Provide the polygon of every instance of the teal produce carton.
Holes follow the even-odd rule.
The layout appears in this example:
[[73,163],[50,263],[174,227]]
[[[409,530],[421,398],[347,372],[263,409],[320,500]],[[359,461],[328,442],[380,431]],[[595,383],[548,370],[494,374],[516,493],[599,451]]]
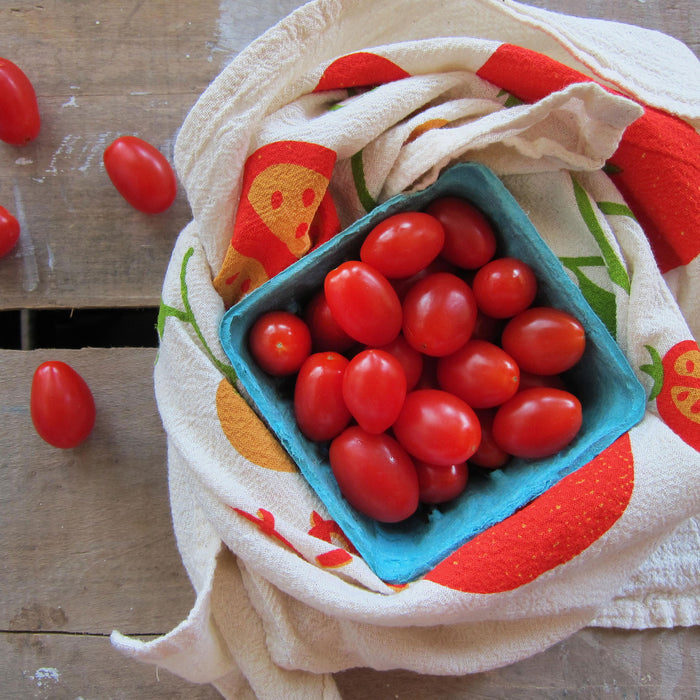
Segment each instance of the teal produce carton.
[[[435,183],[421,191],[392,198],[243,298],[225,313],[219,329],[223,347],[255,407],[371,569],[384,581],[401,585],[421,576],[466,542],[518,510],[596,456],[643,417],[646,400],[645,393],[622,352],[560,262],[497,176],[484,166],[466,162],[447,169]],[[325,274],[347,259],[358,259],[361,242],[378,222],[398,212],[424,209],[432,200],[445,196],[462,197],[481,210],[494,227],[499,243],[498,255],[517,257],[529,264],[537,275],[539,288],[536,304],[556,307],[575,315],[586,329],[587,345],[583,358],[567,375],[567,381],[583,406],[583,426],[572,443],[554,456],[538,460],[512,459],[505,468],[493,471],[471,468],[468,487],[460,497],[442,506],[421,507],[414,516],[398,524],[381,524],[356,511],[341,495],[328,462],[328,444],[311,442],[300,433],[294,418],[292,380],[270,377],[257,367],[249,351],[247,337],[250,327],[263,312],[280,308],[299,313],[311,296],[322,286]]]

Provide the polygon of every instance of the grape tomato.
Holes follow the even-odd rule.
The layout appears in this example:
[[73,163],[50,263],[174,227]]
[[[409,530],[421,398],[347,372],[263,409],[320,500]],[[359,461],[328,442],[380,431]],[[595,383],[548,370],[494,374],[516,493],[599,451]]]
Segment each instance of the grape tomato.
[[405,374],[407,391],[411,390],[416,386],[422,375],[425,362],[425,358],[421,353],[410,346],[403,335],[399,334],[394,341],[379,348],[392,355],[400,362]]
[[437,377],[441,388],[454,394],[464,400],[473,408],[490,408],[505,402],[515,394],[519,385],[519,369],[512,357],[495,344],[476,339],[467,342],[455,352],[438,360]]
[[549,307],[532,307],[515,316],[507,323],[503,331],[501,344],[504,350],[513,357],[522,370],[533,374],[546,375],[560,374],[574,366],[581,358],[585,350],[586,340],[584,327],[574,316],[565,311]]
[[521,391],[498,408],[493,421],[493,437],[498,446],[510,454],[524,458],[542,458],[552,456],[568,445],[577,434],[582,424],[582,411],[580,401],[570,392],[541,387]]
[[466,462],[446,466],[430,464],[419,460],[413,460],[418,478],[420,501],[427,504],[441,504],[452,500],[459,496],[466,488],[468,480],[468,467]]
[[389,523],[399,522],[411,516],[416,511],[419,501],[418,477],[411,458],[395,439],[385,433],[375,434],[368,433],[358,426],[350,426],[331,442],[329,453],[330,465],[342,494],[351,505],[364,514],[378,521]]
[[268,312],[259,317],[253,325],[249,334],[249,346],[251,353],[256,361],[265,372],[274,376],[284,376],[296,373],[311,352],[311,333],[306,323],[300,318],[291,312],[280,310]]
[[320,289],[313,297],[305,307],[304,318],[309,328],[312,339],[312,346],[315,351],[334,351],[342,353],[350,349],[356,342],[347,334],[336,321],[328,305],[323,289]]
[[128,203],[139,211],[149,214],[161,213],[168,209],[174,201],[177,193],[177,183],[173,168],[164,156],[152,145],[139,137],[126,135],[117,138],[105,150],[103,156],[104,165],[108,175],[117,190]]
[[445,239],[441,255],[450,262],[464,269],[476,269],[487,263],[495,254],[497,247],[497,240],[491,224],[478,209],[465,200],[457,197],[445,197],[434,200],[424,211],[436,218],[443,226]]
[[389,353],[378,349],[367,349],[354,356],[350,361],[344,373],[342,391],[346,406],[359,425],[366,431],[372,433],[381,433],[390,428],[401,410],[406,394],[406,378],[401,362]]
[[402,410],[393,426],[394,435],[402,446],[414,457],[428,463],[447,466],[468,460],[478,447],[481,437],[481,431],[477,417],[472,408],[459,398],[445,391],[432,389],[410,391],[406,397]]
[[4,207],[0,206],[0,258],[8,254],[15,246],[19,240],[20,232],[20,225],[16,218]]
[[0,140],[15,146],[23,146],[36,138],[40,130],[41,120],[35,90],[30,80],[21,68],[8,59],[0,58]]
[[312,353],[302,365],[297,375],[294,392],[294,414],[300,430],[309,439],[315,441],[327,441],[337,436],[350,423],[351,417],[343,398],[343,376],[349,362],[347,358],[335,352]]
[[385,276],[371,266],[361,261],[352,260],[343,263],[328,273],[324,281],[324,290],[327,302],[334,317],[343,330],[355,340],[367,346],[380,346],[395,340],[401,329],[402,314],[401,303],[395,291]]
[[403,307],[403,334],[410,345],[415,349],[429,356],[443,356],[454,352],[470,338],[476,322],[477,309],[473,294],[467,283],[452,273],[435,273],[418,281],[409,291],[404,300]]
[[96,411],[93,395],[89,387],[83,378],[73,367],[62,361],[53,360],[42,363],[35,371],[32,382],[30,396],[30,412],[35,429],[42,439],[54,447],[65,449],[76,447],[86,440],[94,427]]
[[505,257],[492,260],[477,271],[472,284],[473,290],[479,310],[489,316],[499,319],[509,318],[526,309],[533,303],[537,292],[537,279],[531,267],[521,260],[510,257]]
[[428,214],[420,212],[403,212],[389,217],[378,224],[372,229],[363,242],[360,251],[360,259],[373,267],[390,279],[410,277],[427,267],[438,255],[443,247],[444,233],[442,226],[438,220]]

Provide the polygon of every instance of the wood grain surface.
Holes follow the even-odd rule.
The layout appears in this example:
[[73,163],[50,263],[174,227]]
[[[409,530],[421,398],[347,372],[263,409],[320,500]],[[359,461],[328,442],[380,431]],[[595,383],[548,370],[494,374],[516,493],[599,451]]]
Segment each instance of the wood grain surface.
[[[31,349],[31,338],[18,350],[0,349],[0,543],[3,559],[0,575],[0,698],[102,699],[217,698],[214,687],[193,685],[162,670],[127,660],[112,649],[108,636],[113,629],[145,639],[166,633],[187,616],[195,598],[176,549],[169,512],[165,440],[153,394],[154,347],[88,347],[74,351],[58,348]],[[168,213],[152,218],[130,209],[111,186],[102,165],[102,150],[117,135],[137,133],[171,157],[176,132],[196,99],[230,59],[256,37],[302,3],[297,0],[189,0],[97,0],[45,1],[14,0],[0,4],[0,55],[19,61],[35,85],[44,122],[39,139],[21,150],[0,143],[0,202],[15,211],[23,227],[19,249],[0,262],[0,321],[12,310],[25,310],[157,307],[161,284],[175,238],[191,216],[183,190]],[[670,630],[631,631],[586,629],[539,655],[500,670],[462,678],[445,678],[395,671],[348,670],[335,676],[346,700],[409,698],[696,698],[700,671],[700,642],[697,628]],[[27,398],[34,369],[45,359],[67,360],[87,379],[97,400],[98,420],[91,440],[75,450],[61,451],[45,445],[32,429]],[[533,5],[579,15],[611,19],[660,30],[684,41],[697,55],[700,45],[700,1],[688,0],[532,0]]]

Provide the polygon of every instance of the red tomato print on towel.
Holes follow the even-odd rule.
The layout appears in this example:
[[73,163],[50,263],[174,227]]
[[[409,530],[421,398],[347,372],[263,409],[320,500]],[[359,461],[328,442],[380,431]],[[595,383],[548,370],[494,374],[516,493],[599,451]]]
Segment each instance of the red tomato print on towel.
[[[611,179],[618,187],[648,237],[661,272],[665,272],[688,263],[700,253],[700,237],[694,233],[700,226],[700,135],[682,119],[643,104],[644,114],[626,129],[618,149],[609,162]],[[480,77],[506,90],[525,102],[533,102],[577,82],[590,82],[591,78],[544,55],[518,46],[503,43],[477,72]]]
[[700,349],[695,341],[688,339],[676,344],[661,358],[657,350],[650,346],[646,346],[652,357],[652,363],[639,368],[654,378],[654,385],[651,392],[650,400],[656,399],[657,408],[661,417],[668,426],[688,444],[700,451]]
[[624,512],[630,500],[634,484],[634,467],[629,434],[625,433],[590,462],[566,477],[524,508],[469,541],[426,575],[426,579],[459,591],[484,594],[512,590],[530,582],[551,569],[574,558],[597,540],[614,525]]
[[313,92],[360,87],[367,87],[395,81],[411,75],[387,58],[368,52],[357,52],[339,58],[332,62],[325,70]]

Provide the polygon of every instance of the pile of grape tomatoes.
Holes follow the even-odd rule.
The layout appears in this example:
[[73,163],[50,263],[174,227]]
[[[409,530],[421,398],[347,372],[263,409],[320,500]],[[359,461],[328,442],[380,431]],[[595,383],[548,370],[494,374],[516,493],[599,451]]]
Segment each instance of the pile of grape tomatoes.
[[323,285],[298,315],[286,310],[269,311],[256,319],[247,337],[251,354],[262,370],[276,377],[292,377],[294,384],[294,411],[299,430],[310,440],[329,444],[329,462],[343,497],[360,512],[383,523],[399,522],[411,516],[421,503],[431,506],[452,500],[466,489],[470,465],[489,470],[505,467],[512,457],[535,459],[552,456],[568,445],[582,427],[581,404],[561,376],[581,359],[587,342],[582,324],[568,312],[536,303],[539,282],[531,267],[520,259],[497,256],[498,242],[492,225],[479,210],[462,198],[447,196],[432,201],[425,210],[396,213],[375,226],[362,242],[358,259],[348,260],[326,274]]

